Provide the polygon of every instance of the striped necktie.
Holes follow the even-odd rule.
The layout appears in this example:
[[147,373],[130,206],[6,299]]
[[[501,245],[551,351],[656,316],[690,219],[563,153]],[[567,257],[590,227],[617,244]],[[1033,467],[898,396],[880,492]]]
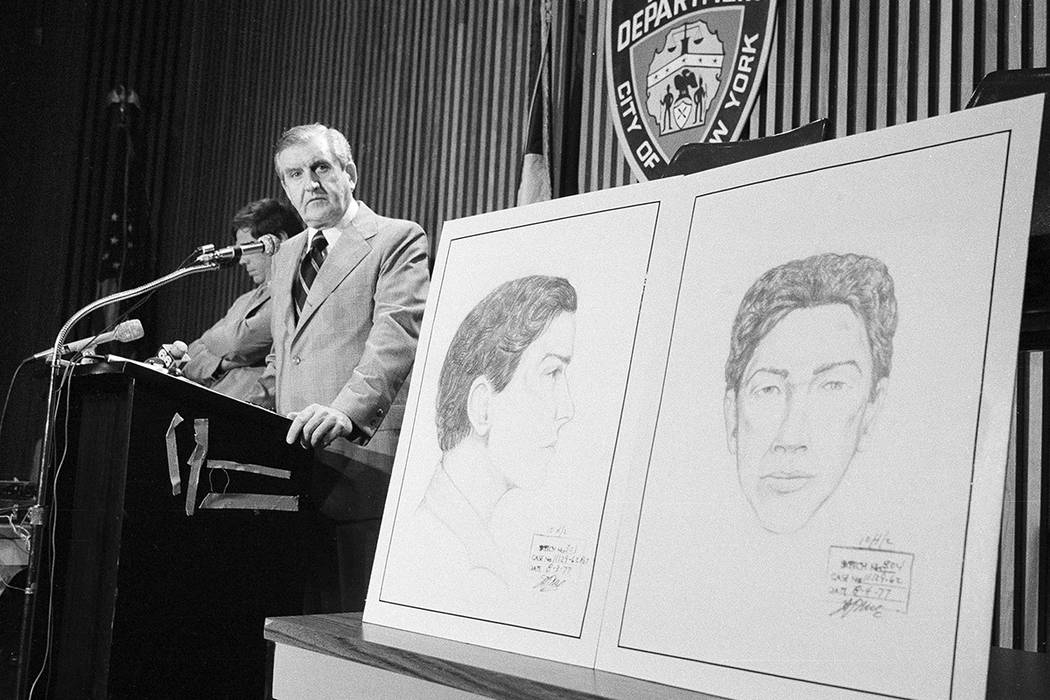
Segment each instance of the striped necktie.
[[292,287],[292,293],[296,323],[297,324],[309,291],[327,254],[327,241],[322,231],[318,229],[313,236],[310,247],[299,266],[298,273],[293,280]]

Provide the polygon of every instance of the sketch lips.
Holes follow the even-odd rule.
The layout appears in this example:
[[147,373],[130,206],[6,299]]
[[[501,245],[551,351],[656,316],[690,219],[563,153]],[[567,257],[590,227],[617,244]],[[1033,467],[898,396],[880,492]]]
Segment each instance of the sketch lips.
[[771,491],[778,494],[788,494],[796,492],[806,487],[813,477],[813,475],[802,472],[775,472],[761,477],[762,484]]

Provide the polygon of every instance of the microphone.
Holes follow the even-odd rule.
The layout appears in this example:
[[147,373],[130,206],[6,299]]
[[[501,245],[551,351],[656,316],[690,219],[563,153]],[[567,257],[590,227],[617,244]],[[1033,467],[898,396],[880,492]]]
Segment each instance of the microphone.
[[188,350],[187,344],[181,340],[176,340],[171,345],[170,349],[164,349],[174,361],[183,358]]
[[152,364],[160,366],[167,370],[171,373],[176,366],[185,356],[188,349],[186,343],[180,340],[175,340],[173,343],[162,346],[158,351],[157,356],[146,360],[146,364]]
[[217,249],[212,243],[201,247],[201,254],[196,258],[196,263],[216,263],[220,265],[229,265],[237,262],[242,255],[260,253],[269,256],[273,256],[281,245],[281,239],[273,234],[264,234],[254,242],[241,245],[235,245]]
[[[59,356],[74,353],[99,344],[114,341],[125,343],[142,338],[144,334],[143,327],[140,320],[132,319],[120,323],[112,330],[92,337],[67,343],[59,348]],[[45,358],[51,356],[54,348],[50,348],[30,356],[33,360]]]

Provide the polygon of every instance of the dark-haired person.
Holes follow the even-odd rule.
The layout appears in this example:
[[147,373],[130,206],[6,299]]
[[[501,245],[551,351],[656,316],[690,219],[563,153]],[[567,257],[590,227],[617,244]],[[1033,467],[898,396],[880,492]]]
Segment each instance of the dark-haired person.
[[437,552],[446,560],[453,576],[464,572],[476,582],[492,577],[506,585],[511,577],[490,531],[490,520],[500,500],[513,488],[536,488],[544,482],[563,426],[575,416],[567,372],[574,354],[576,289],[565,278],[535,275],[502,283],[474,307],[461,323],[446,354],[438,386],[436,425],[442,455],[414,517],[415,536],[428,542],[418,549]]
[[[271,329],[270,257],[259,254],[249,254],[239,260],[256,286],[236,299],[223,317],[189,345],[185,354],[187,359],[181,368],[183,376],[219,392],[238,398],[245,398],[256,384],[263,371],[272,342]],[[237,245],[248,244],[266,234],[275,235],[283,241],[301,230],[301,222],[293,209],[275,199],[266,198],[251,202],[237,211],[232,220]]]
[[897,319],[897,305],[892,278],[882,261],[864,255],[827,253],[785,263],[764,273],[746,293],[736,314],[725,372],[724,414],[729,451],[736,456],[740,487],[762,527],[776,534],[800,530],[834,493],[857,452],[865,449],[887,393]]

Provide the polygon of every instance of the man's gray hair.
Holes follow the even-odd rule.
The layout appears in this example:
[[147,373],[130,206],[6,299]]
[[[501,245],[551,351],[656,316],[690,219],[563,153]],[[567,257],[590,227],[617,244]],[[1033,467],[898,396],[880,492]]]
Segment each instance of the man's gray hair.
[[274,166],[279,178],[283,178],[278,165],[277,160],[279,154],[290,147],[306,143],[312,138],[319,135],[326,139],[334,157],[344,170],[350,173],[352,179],[356,182],[357,178],[357,170],[348,141],[342,133],[338,130],[320,123],[294,126],[284,132],[278,140],[274,148]]
[[883,262],[875,258],[861,255],[825,253],[786,263],[764,273],[749,289],[742,300],[733,325],[730,350],[725,369],[726,391],[738,391],[742,376],[760,341],[789,313],[794,310],[832,304],[846,304],[865,325],[873,364],[872,398],[878,381],[890,373],[893,349],[893,339],[898,319],[893,280]]

